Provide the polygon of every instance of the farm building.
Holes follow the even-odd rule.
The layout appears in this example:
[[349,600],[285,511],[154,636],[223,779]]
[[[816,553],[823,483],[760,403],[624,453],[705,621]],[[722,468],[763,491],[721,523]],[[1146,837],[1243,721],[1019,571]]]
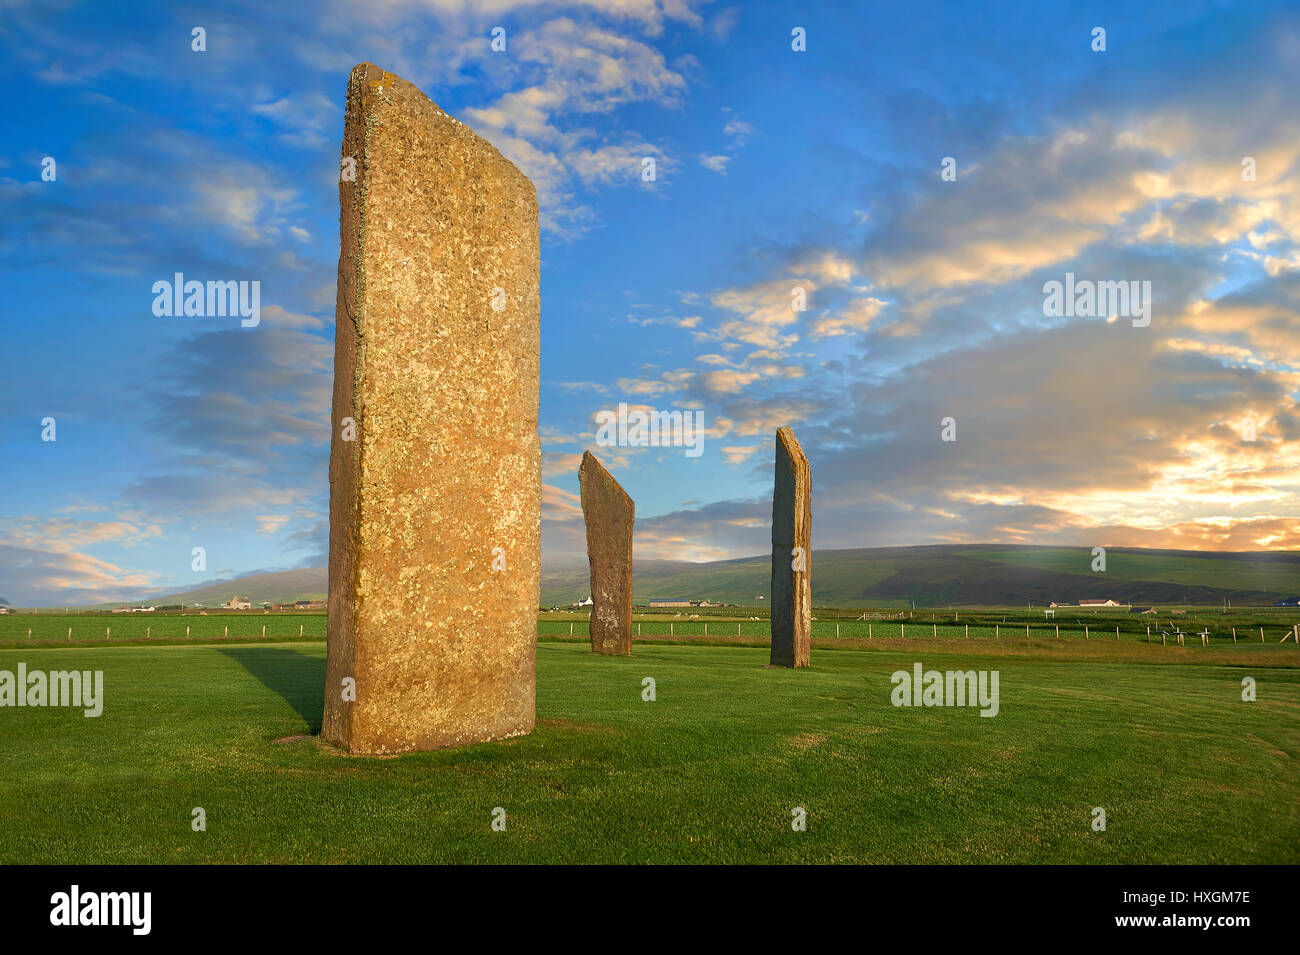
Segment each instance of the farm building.
[[1078,602],[1080,607],[1115,607],[1124,606],[1112,599],[1082,599]]
[[246,610],[251,609],[251,601],[247,598],[241,598],[237,595],[234,595],[229,602],[223,605],[223,609],[238,610]]
[[688,607],[692,606],[692,602],[688,599],[676,598],[662,598],[648,600],[649,607],[652,609],[682,607]]

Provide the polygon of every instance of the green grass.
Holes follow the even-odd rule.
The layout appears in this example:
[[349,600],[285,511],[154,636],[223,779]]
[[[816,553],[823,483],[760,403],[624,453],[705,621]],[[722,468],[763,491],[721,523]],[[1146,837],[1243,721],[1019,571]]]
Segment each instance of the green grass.
[[[1207,609],[1176,617],[1097,612],[1062,607],[1056,622],[1045,622],[1041,611],[958,611],[959,623],[953,623],[953,612],[922,611],[905,620],[857,620],[860,610],[818,608],[812,625],[814,639],[899,638],[915,638],[1024,640],[1026,623],[1033,639],[1055,638],[1058,630],[1063,641],[1114,639],[1117,626],[1122,640],[1146,641],[1149,626],[1158,645],[1162,629],[1172,634],[1174,626],[1191,635],[1209,628],[1211,645],[1233,644],[1232,627],[1236,628],[1239,643],[1258,642],[1261,625],[1268,644],[1278,644],[1298,615],[1296,608],[1255,610],[1229,616]],[[29,648],[133,644],[269,640],[319,639],[326,633],[327,617],[323,612],[298,613],[244,613],[116,615],[97,613],[74,613],[51,615],[17,614],[0,616],[0,648]],[[680,618],[661,612],[635,615],[633,633],[639,637],[707,638],[713,643],[769,641],[770,629],[765,607],[759,620],[721,608],[707,608],[692,621],[693,609]],[[539,620],[538,633],[544,637],[588,636],[589,613],[544,613]],[[1189,636],[1188,641],[1199,644],[1199,637]]]
[[232,639],[261,638],[263,626],[267,639],[297,637],[301,631],[305,637],[324,638],[328,616],[322,612],[282,613],[241,612],[197,614],[157,613],[141,614],[75,613],[55,614],[9,614],[0,616],[0,646],[22,647],[30,639],[31,644],[52,643],[108,643],[151,640],[158,641],[206,640],[227,636]]
[[[0,863],[239,862],[843,862],[1294,863],[1300,860],[1300,672],[1286,648],[1252,646],[1168,651],[1127,641],[1064,646],[942,641],[861,651],[818,649],[810,671],[769,670],[764,648],[636,644],[632,658],[592,657],[580,643],[542,642],[538,649],[538,729],[528,738],[382,760],[341,755],[311,739],[279,744],[275,739],[315,731],[322,713],[323,643],[0,650],[0,669],[103,669],[107,701],[99,719],[68,709],[0,709]],[[917,660],[937,669],[998,669],[1001,715],[982,719],[974,709],[907,709],[890,706],[890,673]],[[792,832],[789,814],[796,805],[808,810],[808,831]],[[1257,678],[1259,702],[1241,702],[1241,678]],[[1094,806],[1107,809],[1107,832],[1090,830]],[[657,701],[641,701],[641,679],[657,679]],[[207,832],[191,831],[191,809],[206,809]],[[506,808],[507,831],[490,831],[491,812]]]

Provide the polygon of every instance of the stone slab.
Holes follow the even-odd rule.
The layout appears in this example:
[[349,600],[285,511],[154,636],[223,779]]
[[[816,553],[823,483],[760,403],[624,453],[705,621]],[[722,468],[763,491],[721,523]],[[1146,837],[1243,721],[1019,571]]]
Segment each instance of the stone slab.
[[596,457],[586,450],[579,468],[581,504],[585,521],[593,605],[590,616],[591,652],[614,655],[630,655],[632,620],[632,557],[634,502]]
[[806,667],[810,665],[811,639],[811,479],[809,462],[790,428],[782,426],[776,433],[775,466],[772,526],[771,623],[771,666]]
[[[539,245],[537,196],[531,182],[495,149],[401,78],[364,63],[349,76],[342,159],[355,159],[355,177],[339,176],[341,217],[330,482],[329,633],[322,737],[355,753],[387,753],[444,748],[526,734],[534,727],[536,630],[540,580]],[[355,680],[355,701],[345,699],[347,680]],[[354,421],[355,439],[346,440],[346,418]]]

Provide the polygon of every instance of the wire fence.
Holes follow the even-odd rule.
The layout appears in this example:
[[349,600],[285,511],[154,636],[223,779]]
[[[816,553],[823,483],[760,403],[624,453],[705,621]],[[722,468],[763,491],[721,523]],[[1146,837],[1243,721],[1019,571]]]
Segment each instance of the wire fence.
[[[811,623],[813,639],[919,640],[923,639],[1017,641],[1070,640],[1136,641],[1171,646],[1219,646],[1231,644],[1297,642],[1300,632],[1295,624],[1186,628],[1174,623],[1134,624],[1128,621],[1113,623],[1101,620],[1091,623],[944,623],[891,619],[816,620]],[[232,614],[207,616],[190,614],[149,616],[68,615],[58,616],[0,616],[0,645],[140,641],[324,639],[328,620],[324,614]],[[687,620],[659,619],[633,621],[633,638],[652,639],[770,641],[771,633],[769,620]],[[590,638],[589,620],[542,620],[538,624],[539,638]]]
[[[1124,640],[1181,646],[1207,646],[1249,642],[1275,643],[1297,639],[1296,625],[1191,631],[1175,626],[1142,625],[1139,629],[1131,625],[1030,623],[1026,624],[964,624],[877,620],[873,621],[812,621],[813,639],[964,639],[1005,641],[1046,640]],[[771,632],[768,620],[750,621],[655,620],[633,622],[633,638],[705,639],[716,638],[770,640]],[[544,620],[539,623],[539,637],[590,637],[589,620],[553,621]]]

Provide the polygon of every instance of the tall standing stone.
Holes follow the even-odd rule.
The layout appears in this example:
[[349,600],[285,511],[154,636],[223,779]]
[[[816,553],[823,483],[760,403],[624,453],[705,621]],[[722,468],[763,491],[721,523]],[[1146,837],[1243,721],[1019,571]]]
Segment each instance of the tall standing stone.
[[810,665],[811,639],[811,479],[809,462],[790,428],[781,426],[776,433],[775,467],[772,528],[771,619],[771,666],[806,667]]
[[631,655],[632,578],[632,548],[634,504],[631,498],[591,452],[587,451],[583,456],[579,471],[581,503],[585,521],[590,572],[592,607],[590,618],[591,652],[615,655]]
[[442,748],[526,734],[534,727],[536,630],[540,580],[539,253],[537,205],[534,186],[492,146],[442,111],[411,84],[370,64],[361,64],[349,78],[340,180],[341,244],[337,293],[330,515],[328,654],[322,737],[355,753],[383,753]]

